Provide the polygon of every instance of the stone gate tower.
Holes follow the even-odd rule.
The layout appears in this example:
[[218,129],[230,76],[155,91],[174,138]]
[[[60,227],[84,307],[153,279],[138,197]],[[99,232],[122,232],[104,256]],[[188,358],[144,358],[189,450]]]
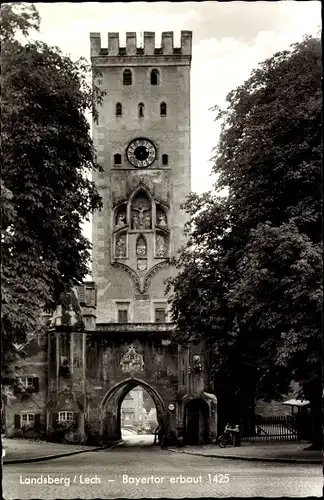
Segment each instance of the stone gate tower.
[[191,444],[205,443],[217,435],[217,398],[212,394],[211,353],[203,346],[181,346],[171,340],[174,327],[168,316],[164,280],[176,271],[168,264],[184,241],[183,231],[187,216],[180,208],[190,190],[190,94],[191,32],[182,31],[180,48],[173,48],[173,32],[162,33],[162,48],[156,48],[154,33],[144,32],[144,48],[137,48],[135,33],[126,33],[126,47],[119,47],[118,33],[108,34],[108,48],[101,48],[100,34],[91,33],[91,57],[93,68],[98,68],[102,75],[98,83],[107,93],[99,113],[99,123],[93,123],[94,142],[104,173],[94,173],[94,179],[103,201],[103,209],[93,216],[93,280],[62,294],[61,301],[48,326],[48,338],[45,344],[35,337],[29,344],[22,377],[17,382],[17,397],[6,413],[6,424],[9,435],[27,430],[25,423],[35,423],[34,434],[44,433],[53,440],[94,444],[113,442],[121,438],[121,405],[127,393],[138,385],[145,389],[154,401],[161,435],[181,435]]
[[181,31],[181,47],[174,49],[173,32],[162,32],[162,47],[156,47],[154,32],[144,32],[144,48],[137,48],[136,33],[126,32],[126,47],[119,47],[119,33],[108,33],[108,48],[101,48],[100,33],[91,33],[91,57],[93,68],[98,68],[102,75],[97,83],[108,92],[100,110],[99,123],[93,123],[93,136],[98,155],[98,163],[102,165],[104,170],[102,174],[94,173],[94,180],[103,199],[103,209],[93,216],[93,277],[98,289],[97,302],[97,323],[168,323],[167,301],[164,280],[173,272],[169,265],[169,260],[184,242],[183,230],[187,215],[179,209],[190,191],[190,76],[192,33],[188,31]]

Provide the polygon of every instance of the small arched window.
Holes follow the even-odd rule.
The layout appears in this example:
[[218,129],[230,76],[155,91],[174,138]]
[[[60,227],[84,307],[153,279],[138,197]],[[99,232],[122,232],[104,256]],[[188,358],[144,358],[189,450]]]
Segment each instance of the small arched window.
[[160,116],[166,116],[167,114],[167,106],[165,102],[162,102],[160,105]]
[[168,155],[166,154],[162,154],[162,165],[168,165]]
[[160,75],[158,70],[157,69],[153,69],[151,72],[151,85],[159,85],[160,81]]
[[144,105],[143,103],[139,103],[138,108],[138,116],[140,117],[144,117]]
[[131,85],[132,83],[132,75],[131,70],[127,69],[123,71],[123,85]]
[[115,154],[114,157],[114,164],[117,165],[121,165],[121,155],[119,154]]
[[122,105],[121,103],[117,103],[116,106],[116,116],[122,116]]

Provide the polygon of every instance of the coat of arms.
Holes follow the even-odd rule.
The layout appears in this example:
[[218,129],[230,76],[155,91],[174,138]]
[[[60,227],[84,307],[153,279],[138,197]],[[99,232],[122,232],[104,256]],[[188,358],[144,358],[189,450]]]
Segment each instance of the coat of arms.
[[139,354],[136,352],[134,344],[130,344],[126,349],[126,352],[122,357],[120,364],[121,366],[121,370],[124,372],[140,372],[144,370],[144,366],[143,355]]

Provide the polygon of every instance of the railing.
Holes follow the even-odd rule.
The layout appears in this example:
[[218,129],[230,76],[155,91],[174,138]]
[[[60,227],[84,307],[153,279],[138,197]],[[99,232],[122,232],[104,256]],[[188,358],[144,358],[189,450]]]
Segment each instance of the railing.
[[251,441],[255,442],[270,441],[293,441],[297,440],[297,432],[295,426],[295,419],[291,416],[273,416],[269,417],[256,418],[254,424],[254,428],[251,432],[243,434],[251,434],[242,436],[242,441]]

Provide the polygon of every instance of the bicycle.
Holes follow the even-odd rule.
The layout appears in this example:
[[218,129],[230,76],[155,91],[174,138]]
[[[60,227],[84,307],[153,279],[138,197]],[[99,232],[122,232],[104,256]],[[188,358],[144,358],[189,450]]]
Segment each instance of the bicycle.
[[234,444],[232,438],[230,434],[223,434],[217,438],[217,443],[220,448],[224,448],[228,445]]

